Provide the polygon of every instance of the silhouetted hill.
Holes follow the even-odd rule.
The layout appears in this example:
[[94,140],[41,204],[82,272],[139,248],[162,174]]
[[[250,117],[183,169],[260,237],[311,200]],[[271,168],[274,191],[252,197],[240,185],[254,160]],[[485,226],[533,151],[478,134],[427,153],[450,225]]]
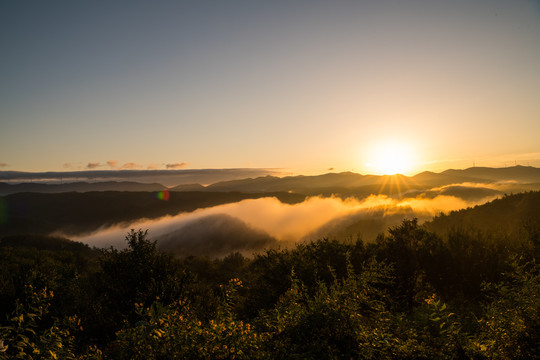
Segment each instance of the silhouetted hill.
[[[474,198],[480,198],[501,193],[502,191],[515,192],[538,189],[540,180],[540,169],[531,167],[516,166],[509,168],[471,168],[463,170],[448,170],[441,173],[430,172],[426,171],[411,177],[400,175],[363,175],[349,172],[339,173],[332,173],[314,176],[295,176],[281,177],[268,176],[262,177],[220,182],[209,185],[204,190],[209,191],[272,192],[274,191],[293,192],[311,195],[327,195],[332,194],[363,197],[372,194],[379,194],[407,196],[406,192],[413,194],[419,194],[433,188],[452,185],[457,187],[444,190],[448,194],[463,195],[465,199]],[[501,189],[492,189],[474,184],[496,184]],[[497,182],[509,182],[504,185]]]
[[443,172],[441,174],[446,175],[464,177],[469,177],[493,181],[510,181],[531,182],[536,182],[540,181],[540,168],[518,165],[516,166],[501,168],[477,167],[473,167],[461,170],[450,169]]
[[24,192],[54,193],[69,192],[81,192],[104,191],[160,191],[165,189],[165,186],[157,183],[146,184],[148,183],[129,182],[123,181],[121,182],[111,181],[105,182],[77,182],[61,184],[29,183],[12,184],[0,183],[0,195],[6,195]]
[[453,174],[444,172],[440,173],[436,173],[428,171],[426,171],[413,176],[412,175],[411,179],[420,185],[425,186],[432,187],[463,183],[481,183],[492,182],[493,180],[483,178],[479,178],[468,176],[465,174]]
[[450,186],[445,186],[432,190],[411,192],[407,194],[407,197],[413,197],[420,196],[424,198],[434,198],[441,195],[457,197],[467,201],[479,201],[483,199],[503,195],[503,191],[493,189],[480,186],[478,186],[448,185]]
[[348,172],[342,173],[331,173],[313,176],[290,176],[281,178],[270,176],[256,178],[214,183],[206,187],[208,191],[238,191],[247,192],[280,191],[303,193],[312,195],[329,193],[340,193],[344,191],[351,193],[352,190],[369,186],[374,187],[397,183],[407,186],[412,183],[408,177],[402,175],[388,176],[364,175]]
[[255,230],[239,219],[223,214],[217,214],[204,217],[190,222],[179,228],[157,238],[159,247],[164,250],[181,257],[194,256],[222,257],[233,252],[239,252],[245,255],[251,255],[257,251],[276,246],[277,240],[264,232],[259,230]]
[[180,191],[178,192],[185,191],[205,191],[206,189],[206,187],[200,184],[182,184],[168,189],[171,191]]
[[436,217],[425,225],[429,230],[438,232],[461,228],[466,229],[472,228],[486,232],[501,232],[505,234],[518,231],[527,231],[527,227],[537,228],[540,235],[540,192],[531,192],[508,195],[485,204],[457,211],[453,211],[446,215],[441,215]]
[[303,190],[314,190],[323,188],[333,188],[352,187],[373,184],[377,182],[377,176],[368,175],[364,175],[348,172],[342,173],[331,173],[313,176],[290,176],[281,178],[277,177],[269,176],[252,179],[248,179],[215,183],[206,187],[210,190],[239,189],[245,189],[242,191],[290,191],[299,192]]
[[249,199],[273,196],[286,203],[298,203],[305,199],[305,195],[282,193],[262,193],[252,194],[233,192],[171,192],[168,201],[160,200],[157,192],[76,192],[54,194],[38,193],[19,193],[0,197],[1,212],[0,217],[0,235],[33,233],[46,234],[58,231],[68,234],[82,234],[104,227],[124,222],[128,223],[143,218],[149,219],[191,211],[202,208]]
[[75,253],[80,253],[88,255],[95,253],[88,245],[78,242],[63,238],[43,235],[13,235],[0,238],[0,247],[21,248],[32,248],[40,250],[59,251],[69,251]]
[[304,240],[313,241],[323,238],[336,239],[340,241],[354,241],[361,239],[366,242],[373,242],[379,234],[386,232],[389,227],[396,226],[402,223],[404,219],[418,218],[420,220],[426,220],[421,214],[417,213],[409,207],[394,208],[391,212],[379,208],[344,216],[329,222],[314,232],[306,236]]

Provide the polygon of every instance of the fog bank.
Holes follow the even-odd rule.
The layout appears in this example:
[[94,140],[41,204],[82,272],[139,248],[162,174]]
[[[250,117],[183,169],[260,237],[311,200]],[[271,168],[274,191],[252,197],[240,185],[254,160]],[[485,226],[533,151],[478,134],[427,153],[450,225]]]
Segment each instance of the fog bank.
[[165,217],[155,220],[142,220],[131,223],[121,224],[74,239],[97,247],[125,247],[125,234],[130,228],[139,229],[148,229],[150,238],[158,241],[158,245],[184,255],[214,255],[234,251],[247,253],[278,244],[309,240],[323,237],[338,238],[360,235],[368,241],[378,233],[386,230],[388,226],[398,225],[404,218],[416,217],[422,220],[427,220],[437,213],[460,209],[480,204],[452,196],[439,195],[433,198],[419,198],[397,199],[382,195],[372,195],[362,200],[351,198],[343,199],[336,197],[311,197],[300,203],[291,205],[282,203],[274,197],[247,200]]

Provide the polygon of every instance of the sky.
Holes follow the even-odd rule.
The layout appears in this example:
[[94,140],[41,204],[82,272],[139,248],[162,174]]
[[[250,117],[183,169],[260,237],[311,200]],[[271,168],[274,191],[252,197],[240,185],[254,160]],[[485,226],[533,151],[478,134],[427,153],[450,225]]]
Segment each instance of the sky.
[[421,0],[327,1],[309,0],[121,1],[58,1],[0,0],[0,170],[51,171],[99,169],[187,169],[246,168],[285,169],[293,173],[310,174],[338,171],[369,173],[401,172],[406,174],[474,166],[540,165],[540,1],[515,0]]

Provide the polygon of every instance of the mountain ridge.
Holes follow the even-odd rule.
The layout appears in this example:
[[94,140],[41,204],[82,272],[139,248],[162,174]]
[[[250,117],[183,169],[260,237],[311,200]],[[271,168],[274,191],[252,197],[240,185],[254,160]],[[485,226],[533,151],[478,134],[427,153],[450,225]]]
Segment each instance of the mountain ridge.
[[514,192],[540,189],[540,168],[518,165],[513,167],[501,168],[475,167],[464,169],[449,169],[438,173],[430,171],[425,171],[412,176],[406,176],[401,174],[387,175],[360,174],[352,172],[330,173],[315,175],[294,175],[281,177],[270,175],[218,181],[205,185],[195,182],[179,184],[175,186],[167,186],[158,182],[120,181],[72,182],[61,184],[27,183],[14,184],[6,183],[0,183],[0,195],[5,195],[21,192],[56,193],[74,191],[80,192],[99,191],[161,191],[167,189],[174,192],[194,191],[213,192],[242,192],[251,193],[274,192],[290,192],[309,195],[347,195],[366,196],[372,193],[395,195],[412,191],[421,192],[436,187],[452,186],[467,184],[473,184],[469,187],[479,187],[480,185],[499,186],[502,181],[508,183],[502,191]]
[[490,184],[502,181],[514,181],[518,183],[540,183],[540,168],[519,166],[508,168],[481,168],[475,167],[461,170],[451,169],[438,173],[427,171],[422,172],[413,176],[406,176],[401,174],[391,175],[374,175],[368,174],[364,175],[350,172],[331,173],[309,176],[302,175],[281,177],[269,176],[228,181],[223,181],[206,186],[204,190],[215,191],[232,191],[253,192],[276,191],[288,191],[308,194],[323,193],[331,188],[351,190],[358,189],[368,186],[378,186],[385,187],[393,184],[397,189],[401,187],[407,190],[414,189],[421,190],[427,187],[444,186],[467,183],[476,184]]

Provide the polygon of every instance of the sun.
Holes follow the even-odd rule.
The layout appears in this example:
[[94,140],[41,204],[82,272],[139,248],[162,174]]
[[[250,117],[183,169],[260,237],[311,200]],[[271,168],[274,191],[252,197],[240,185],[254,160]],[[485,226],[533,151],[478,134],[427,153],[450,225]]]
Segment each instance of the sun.
[[365,165],[374,173],[385,175],[406,174],[410,172],[414,166],[414,157],[410,146],[401,142],[391,141],[386,141],[374,145],[369,153],[369,160]]

